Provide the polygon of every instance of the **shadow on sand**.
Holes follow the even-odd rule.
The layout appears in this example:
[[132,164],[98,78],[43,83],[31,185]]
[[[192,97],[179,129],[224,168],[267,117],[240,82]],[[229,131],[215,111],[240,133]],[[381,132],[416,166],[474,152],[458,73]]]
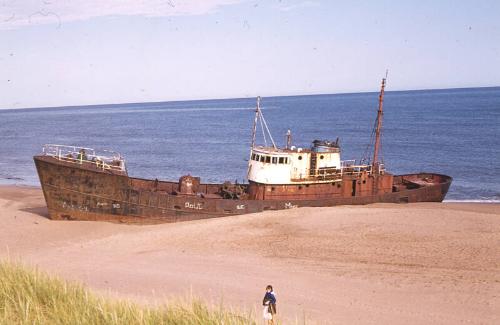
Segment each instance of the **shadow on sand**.
[[35,207],[19,209],[22,211],[38,215],[43,217],[47,219],[49,219],[49,215],[48,210],[46,206],[42,206],[38,207]]

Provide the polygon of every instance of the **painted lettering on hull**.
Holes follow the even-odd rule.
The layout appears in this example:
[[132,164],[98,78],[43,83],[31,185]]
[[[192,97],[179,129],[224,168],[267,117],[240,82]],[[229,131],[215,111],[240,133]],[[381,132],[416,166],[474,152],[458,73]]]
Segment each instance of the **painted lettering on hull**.
[[86,206],[75,205],[71,203],[67,203],[66,201],[63,201],[62,206],[63,209],[69,209],[83,211],[88,212],[89,210],[90,209]]
[[185,202],[185,208],[197,210],[202,210],[203,208],[203,203],[195,203]]

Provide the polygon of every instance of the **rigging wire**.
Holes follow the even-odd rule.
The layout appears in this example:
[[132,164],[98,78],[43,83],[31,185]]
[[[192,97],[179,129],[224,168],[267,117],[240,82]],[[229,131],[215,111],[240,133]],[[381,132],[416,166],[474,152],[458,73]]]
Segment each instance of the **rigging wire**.
[[260,111],[260,108],[259,111],[259,120],[261,127],[261,129],[265,145],[267,148],[267,141],[265,133],[265,130],[263,124],[262,115]]
[[376,130],[377,120],[378,119],[375,119],[368,144],[367,144],[362,156],[361,160],[362,164],[363,162],[367,163],[371,160],[370,159],[369,157],[372,155],[372,151],[371,148],[373,148],[375,139],[374,138]]
[[271,133],[269,129],[266,121],[262,114],[260,115],[266,129],[272,143],[274,148],[276,149],[276,145],[273,138]]

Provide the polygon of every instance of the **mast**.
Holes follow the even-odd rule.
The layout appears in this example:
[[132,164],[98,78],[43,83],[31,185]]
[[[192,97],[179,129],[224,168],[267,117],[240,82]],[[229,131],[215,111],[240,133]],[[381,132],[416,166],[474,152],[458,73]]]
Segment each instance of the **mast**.
[[266,146],[267,146],[266,133],[267,133],[270,139],[274,149],[278,149],[275,143],[273,138],[266,121],[261,111],[260,106],[260,102],[261,98],[259,95],[257,98],[257,104],[252,133],[252,150],[255,146],[256,138],[257,127],[257,123],[259,120],[261,127],[262,133],[264,140]]
[[260,96],[258,96],[257,99],[257,104],[255,112],[256,112],[253,125],[252,134],[252,138],[251,149],[253,149],[255,145],[256,138],[257,122],[259,116],[260,110]]
[[387,76],[388,72],[386,70],[386,76],[382,79],[381,88],[379,96],[379,103],[376,123],[375,138],[374,151],[372,163],[373,171],[378,173],[378,157],[380,146],[381,131],[382,127],[383,107],[383,100]]

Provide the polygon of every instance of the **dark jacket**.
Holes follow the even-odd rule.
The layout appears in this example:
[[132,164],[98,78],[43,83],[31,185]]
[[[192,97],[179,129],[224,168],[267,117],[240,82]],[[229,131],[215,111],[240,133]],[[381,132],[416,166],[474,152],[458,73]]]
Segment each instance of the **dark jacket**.
[[268,307],[269,313],[274,314],[272,315],[276,314],[276,299],[273,293],[267,292],[266,293],[263,300],[263,304],[264,306],[268,304],[266,303],[269,302]]

